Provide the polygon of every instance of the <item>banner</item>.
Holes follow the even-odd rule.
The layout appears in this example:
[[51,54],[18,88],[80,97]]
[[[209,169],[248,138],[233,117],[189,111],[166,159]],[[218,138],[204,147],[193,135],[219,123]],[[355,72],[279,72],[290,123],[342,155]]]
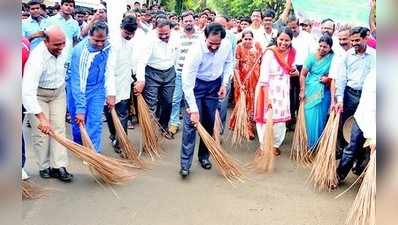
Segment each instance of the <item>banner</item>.
[[348,23],[354,26],[363,26],[368,27],[369,25],[368,20],[369,22],[370,5],[369,0],[292,0],[293,7],[296,14],[298,18],[303,18],[317,21],[319,22],[326,18],[330,18],[339,23],[344,24]]

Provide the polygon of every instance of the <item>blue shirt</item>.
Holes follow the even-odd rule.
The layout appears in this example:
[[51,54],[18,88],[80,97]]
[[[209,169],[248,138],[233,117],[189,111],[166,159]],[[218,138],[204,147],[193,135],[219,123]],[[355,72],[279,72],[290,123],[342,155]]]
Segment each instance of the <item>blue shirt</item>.
[[222,40],[220,47],[215,53],[210,52],[204,39],[200,39],[197,43],[196,41],[188,53],[182,71],[182,87],[185,97],[190,108],[191,112],[198,112],[195,97],[193,90],[195,86],[196,79],[207,81],[213,81],[217,79],[221,76],[223,76],[223,85],[228,86],[229,78],[233,71],[233,62],[234,60],[233,53],[230,41],[227,39]]
[[[44,31],[44,30],[47,26],[48,22],[46,18],[42,18],[39,22],[31,17],[28,18],[22,21],[22,36],[27,37],[31,36],[31,35],[40,31]],[[43,39],[44,38],[35,38],[31,40],[31,47],[32,49],[36,47]]]
[[363,83],[366,77],[373,68],[375,68],[376,58],[376,51],[368,46],[364,54],[357,54],[354,48],[351,48],[347,53],[341,64],[341,69],[339,74],[336,78],[336,97],[338,102],[343,102],[344,95],[344,91],[347,86],[355,90],[362,90]]

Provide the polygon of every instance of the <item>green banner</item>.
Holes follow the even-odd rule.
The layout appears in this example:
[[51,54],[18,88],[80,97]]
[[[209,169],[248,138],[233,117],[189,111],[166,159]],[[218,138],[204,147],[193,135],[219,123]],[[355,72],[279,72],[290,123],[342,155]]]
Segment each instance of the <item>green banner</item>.
[[327,18],[330,18],[340,23],[348,23],[354,25],[354,26],[359,25],[368,27],[368,24],[370,8],[369,0],[293,0],[292,2],[295,13],[299,18],[304,18],[313,20],[320,21]]

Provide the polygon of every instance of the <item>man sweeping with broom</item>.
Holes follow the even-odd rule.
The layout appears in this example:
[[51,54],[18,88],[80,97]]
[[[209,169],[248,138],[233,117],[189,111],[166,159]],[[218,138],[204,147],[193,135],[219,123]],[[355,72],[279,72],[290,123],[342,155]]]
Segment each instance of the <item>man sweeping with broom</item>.
[[71,182],[74,176],[66,170],[68,163],[68,156],[65,148],[47,136],[51,131],[55,131],[63,135],[65,134],[65,115],[66,111],[65,90],[65,65],[67,57],[64,50],[66,44],[65,35],[59,27],[50,27],[45,33],[45,40],[36,47],[32,52],[25,66],[24,75],[22,85],[22,100],[28,114],[35,115],[31,118],[32,128],[32,133],[33,149],[38,155],[38,159],[40,172],[40,176],[45,179],[50,178],[56,178],[64,182]]
[[[213,134],[215,115],[219,99],[225,97],[229,74],[231,74],[233,69],[233,56],[232,49],[229,42],[222,40],[226,37],[226,32],[222,25],[217,23],[212,23],[205,28],[205,40],[201,40],[194,44],[188,54],[182,72],[182,88],[187,102],[188,108],[184,116],[181,153],[180,160],[181,165],[180,174],[183,178],[189,176],[195,146],[196,132],[195,126],[200,122],[209,134]],[[212,166],[209,160],[209,152],[202,140],[201,140],[198,153],[199,162],[204,169],[211,169]]]

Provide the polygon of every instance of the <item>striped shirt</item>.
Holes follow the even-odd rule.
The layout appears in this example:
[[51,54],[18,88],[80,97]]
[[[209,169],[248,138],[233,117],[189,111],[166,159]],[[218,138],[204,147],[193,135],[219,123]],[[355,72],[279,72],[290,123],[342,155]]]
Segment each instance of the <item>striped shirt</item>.
[[175,68],[177,72],[181,73],[187,53],[188,53],[188,51],[194,42],[198,40],[202,35],[201,35],[197,32],[194,33],[191,38],[184,32],[181,32],[178,42],[177,46],[176,59]]

